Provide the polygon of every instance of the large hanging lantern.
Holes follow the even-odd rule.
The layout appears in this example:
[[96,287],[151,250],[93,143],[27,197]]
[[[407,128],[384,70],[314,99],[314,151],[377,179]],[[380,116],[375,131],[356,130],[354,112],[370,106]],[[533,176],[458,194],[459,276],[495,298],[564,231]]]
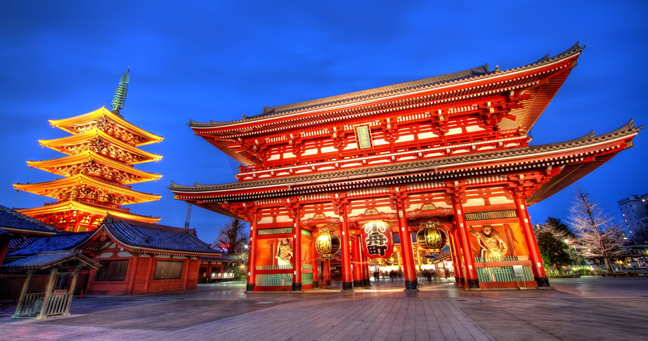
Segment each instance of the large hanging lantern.
[[420,247],[424,249],[433,250],[439,250],[445,246],[448,242],[448,238],[446,232],[438,227],[438,222],[427,221],[424,228],[417,232],[416,237],[417,242]]
[[333,259],[335,254],[340,250],[341,244],[340,238],[332,233],[334,230],[324,229],[320,231],[320,234],[317,238],[315,244],[316,251],[320,254],[322,259],[327,260]]
[[363,241],[362,246],[364,254],[370,258],[387,258],[391,256],[393,252],[393,245],[392,230],[388,223],[381,221],[369,221],[362,226],[362,237]]

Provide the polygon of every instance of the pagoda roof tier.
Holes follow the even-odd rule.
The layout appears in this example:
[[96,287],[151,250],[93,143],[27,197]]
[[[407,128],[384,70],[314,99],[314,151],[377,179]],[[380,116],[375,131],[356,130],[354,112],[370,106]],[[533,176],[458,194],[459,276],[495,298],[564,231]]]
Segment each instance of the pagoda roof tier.
[[73,188],[81,188],[88,189],[90,193],[99,191],[113,194],[118,196],[122,199],[116,204],[121,205],[155,201],[159,200],[162,196],[138,192],[126,187],[117,185],[90,177],[83,174],[78,174],[74,176],[58,179],[51,181],[38,183],[14,184],[15,189],[24,191],[61,200],[59,194]]
[[113,159],[118,160],[127,164],[135,164],[161,160],[162,156],[144,151],[127,144],[100,130],[95,127],[81,134],[50,140],[38,140],[41,145],[69,155],[74,155],[91,149],[99,154],[105,155]]
[[[114,113],[104,107],[102,107],[94,111],[81,115],[69,118],[57,120],[49,120],[50,124],[55,127],[59,128],[74,135],[88,131],[100,124],[104,124],[111,121],[112,125],[104,126],[104,130],[112,130],[119,128],[119,135],[129,135],[129,136],[124,136],[124,140],[130,141],[134,146],[138,146],[161,142],[164,138],[153,134],[141,129],[122,118],[121,115]],[[129,133],[133,135],[134,139],[131,139]]]
[[584,47],[577,44],[566,51],[550,58],[546,56],[533,63],[508,70],[489,70],[487,65],[454,73],[383,87],[298,103],[268,108],[260,115],[227,122],[218,122],[212,121],[205,123],[190,121],[189,125],[195,132],[232,157],[245,164],[251,164],[249,160],[235,150],[229,148],[226,142],[241,138],[274,134],[343,122],[350,120],[366,120],[376,116],[403,111],[428,111],[442,105],[447,106],[453,103],[501,94],[525,93],[524,99],[519,100],[520,107],[510,110],[511,119],[503,120],[497,124],[498,130],[522,128],[529,131],[572,70]]
[[68,211],[77,212],[105,217],[108,214],[125,219],[134,220],[149,223],[155,223],[160,221],[160,217],[144,216],[130,213],[122,209],[113,209],[101,206],[96,206],[69,200],[34,208],[16,209],[14,210],[31,217],[37,217],[50,215],[54,215],[59,213]]
[[108,158],[89,150],[87,150],[79,154],[68,156],[56,159],[40,161],[27,161],[27,164],[32,167],[63,176],[73,176],[79,174],[84,174],[90,176],[107,178],[106,171],[102,166],[106,167],[109,171],[117,171],[118,173],[113,180],[123,185],[161,179],[162,175],[147,172],[138,170],[119,162]]
[[526,200],[530,205],[541,201],[584,176],[624,149],[632,146],[632,140],[642,127],[635,127],[632,121],[615,131],[597,136],[592,133],[574,140],[558,143],[432,159],[343,170],[321,172],[313,174],[215,185],[206,185],[182,186],[172,182],[169,188],[176,195],[176,199],[188,201],[211,210],[231,216],[233,214],[221,207],[219,203],[270,199],[301,195],[307,195],[369,188],[379,186],[414,186],[418,183],[453,181],[464,178],[483,178],[483,183],[488,184],[496,175],[513,173],[524,170],[561,168],[560,174],[553,177],[531,196]]

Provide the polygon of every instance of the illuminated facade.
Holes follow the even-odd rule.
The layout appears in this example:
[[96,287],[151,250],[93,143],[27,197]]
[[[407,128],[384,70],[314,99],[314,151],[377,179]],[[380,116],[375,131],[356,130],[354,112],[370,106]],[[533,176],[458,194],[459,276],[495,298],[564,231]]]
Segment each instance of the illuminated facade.
[[530,147],[528,133],[575,66],[583,48],[578,44],[559,55],[509,70],[491,69],[484,66],[441,76],[305,102],[269,108],[260,115],[230,122],[189,123],[194,132],[243,165],[234,184],[184,186],[173,183],[170,188],[177,198],[219,213],[244,219],[251,223],[248,290],[303,290],[326,285],[330,279],[331,256],[318,254],[321,231],[337,235],[341,240],[341,250],[338,256],[343,291],[366,285],[376,265],[395,265],[404,273],[405,289],[416,290],[422,256],[441,251],[425,249],[445,245],[457,285],[470,289],[485,288],[548,287],[548,282],[527,211],[527,206],[540,202],[587,174],[632,144],[631,140],[639,131],[632,122],[610,133],[596,136],[592,134],[571,141]]
[[71,136],[50,140],[38,140],[41,145],[60,152],[68,156],[51,160],[39,161],[27,161],[28,165],[64,177],[51,181],[39,183],[13,184],[16,189],[56,199],[56,201],[37,208],[16,209],[20,212],[54,226],[59,230],[74,232],[96,230],[107,214],[122,218],[149,223],[159,222],[159,218],[134,214],[121,206],[131,204],[160,200],[161,196],[138,192],[131,189],[131,184],[160,179],[160,175],[134,169],[135,164],[160,160],[162,156],[145,152],[137,147],[162,141],[163,138],[145,131],[124,120],[119,111],[124,104],[129,77],[127,72],[122,77],[114,97],[111,111],[103,107],[89,113],[65,119],[49,121],[52,126],[68,132]]

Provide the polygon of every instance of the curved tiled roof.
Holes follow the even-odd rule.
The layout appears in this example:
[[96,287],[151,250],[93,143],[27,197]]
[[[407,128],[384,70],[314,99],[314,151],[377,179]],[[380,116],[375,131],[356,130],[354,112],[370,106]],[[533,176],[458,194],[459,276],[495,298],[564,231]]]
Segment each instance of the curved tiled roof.
[[76,250],[71,250],[69,251],[65,251],[45,252],[23,258],[7,264],[2,265],[2,269],[7,270],[17,270],[40,269],[46,269],[74,259],[80,261],[89,267],[97,269],[100,265],[88,257],[81,254]]
[[213,128],[226,125],[251,122],[271,117],[279,117],[291,113],[297,113],[303,111],[320,109],[385,97],[406,94],[411,92],[429,89],[481,79],[504,75],[552,63],[561,59],[575,55],[581,52],[585,46],[577,43],[567,50],[551,58],[546,56],[533,63],[512,69],[488,71],[488,64],[475,68],[439,76],[366,90],[297,103],[266,108],[262,114],[250,117],[243,116],[241,120],[222,122],[211,121],[206,123],[197,122],[192,120],[187,124],[193,128]]
[[7,255],[8,256],[21,256],[34,255],[43,252],[57,252],[67,250],[72,250],[79,246],[91,236],[94,232],[79,232],[75,233],[71,232],[59,232],[58,234],[40,237],[36,239],[30,244],[22,248]]
[[38,220],[20,213],[14,210],[1,205],[0,206],[0,228],[7,230],[22,230],[28,233],[29,231],[51,233],[55,233],[55,227],[44,223]]
[[15,238],[11,239],[8,246],[9,250],[15,250],[23,248],[30,244],[42,236],[35,236],[31,235],[26,237],[20,238]]
[[174,251],[196,253],[220,253],[223,251],[216,249],[211,249],[208,244],[197,238],[195,230],[172,227],[123,219],[108,215],[104,220],[102,225],[116,241],[130,247],[163,251]]
[[302,175],[224,184],[218,185],[208,185],[194,184],[194,186],[183,186],[172,182],[169,189],[177,193],[202,193],[254,188],[285,186],[297,186],[365,179],[406,173],[432,171],[451,164],[473,164],[498,159],[507,158],[511,159],[545,152],[558,151],[566,148],[582,146],[613,139],[622,136],[636,134],[642,127],[635,128],[635,124],[631,121],[622,127],[609,133],[596,136],[592,133],[576,139],[564,142],[488,152],[438,158],[434,159],[357,168],[346,170],[331,171]]

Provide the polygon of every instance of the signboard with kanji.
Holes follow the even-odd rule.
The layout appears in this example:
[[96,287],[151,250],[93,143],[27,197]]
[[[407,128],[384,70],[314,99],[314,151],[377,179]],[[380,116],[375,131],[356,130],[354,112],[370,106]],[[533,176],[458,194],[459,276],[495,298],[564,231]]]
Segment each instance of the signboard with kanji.
[[393,243],[392,232],[389,224],[383,221],[369,221],[362,226],[362,247],[365,255],[370,258],[389,258],[393,252]]
[[357,143],[357,149],[366,149],[373,148],[373,144],[372,140],[370,126],[366,125],[355,126],[356,137]]

